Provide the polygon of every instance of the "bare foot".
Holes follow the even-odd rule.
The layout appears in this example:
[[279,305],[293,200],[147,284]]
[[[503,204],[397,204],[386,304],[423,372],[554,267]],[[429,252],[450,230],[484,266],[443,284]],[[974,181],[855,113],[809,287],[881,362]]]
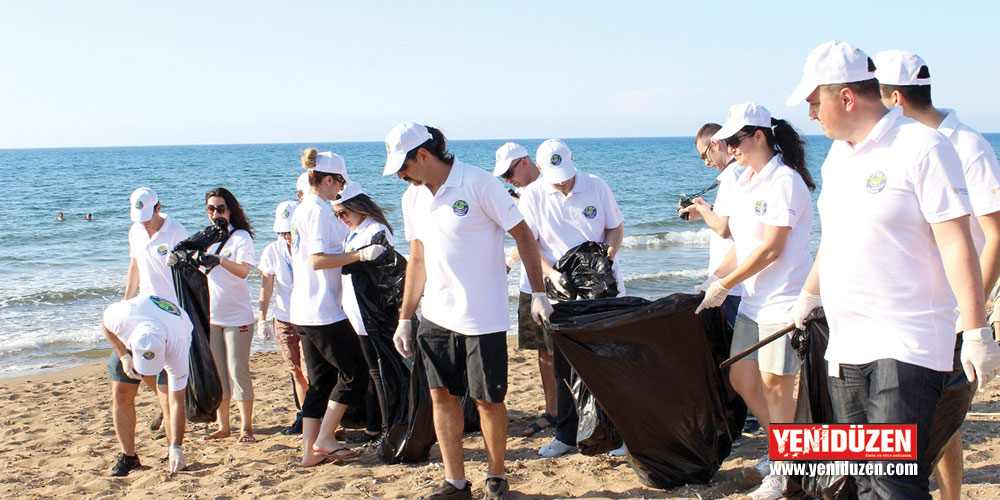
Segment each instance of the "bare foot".
[[320,453],[324,451],[337,450],[343,446],[332,436],[322,437],[324,436],[319,436],[314,443],[311,450],[315,453]]
[[242,431],[240,436],[237,442],[243,444],[250,444],[258,442],[253,435],[251,431]]
[[314,455],[314,460],[308,461],[309,462],[304,461],[297,464],[300,467],[306,468],[307,467],[312,467],[320,465],[331,462],[333,462],[333,459],[326,457],[318,456]]
[[216,440],[227,438],[231,436],[231,429],[220,429],[212,433],[204,436],[200,439],[207,441]]

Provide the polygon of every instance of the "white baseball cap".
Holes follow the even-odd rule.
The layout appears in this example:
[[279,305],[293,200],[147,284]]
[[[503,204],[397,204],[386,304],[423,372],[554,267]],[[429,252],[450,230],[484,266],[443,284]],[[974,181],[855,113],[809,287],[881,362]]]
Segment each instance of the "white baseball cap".
[[318,153],[316,160],[316,165],[314,169],[319,172],[334,174],[338,174],[342,176],[346,179],[348,178],[344,159],[338,154],[328,151]]
[[723,126],[717,133],[712,136],[711,140],[724,140],[733,136],[746,126],[764,127],[771,128],[771,114],[767,109],[752,102],[745,102],[731,106],[725,122]]
[[347,183],[340,193],[340,198],[331,201],[333,205],[338,205],[363,193],[360,184],[357,182],[352,181]]
[[296,182],[296,191],[307,195],[310,191],[310,185],[309,181],[308,172],[303,172],[298,178]]
[[572,153],[566,144],[557,139],[548,139],[541,144],[536,152],[536,163],[539,167],[541,171],[541,177],[545,183],[552,184],[558,184],[567,181],[575,175],[576,171],[573,159]]
[[873,59],[876,67],[875,76],[880,84],[906,86],[925,85],[930,85],[931,81],[928,70],[926,79],[918,76],[922,68],[927,66],[924,60],[919,56],[910,52],[896,49],[876,53]]
[[137,325],[129,338],[129,346],[132,352],[134,367],[139,374],[146,376],[156,376],[165,366],[165,348],[164,333],[158,324],[146,321]]
[[511,142],[507,142],[497,149],[496,154],[496,160],[495,167],[493,171],[493,176],[501,176],[509,169],[513,161],[521,158],[531,156],[525,148],[518,144]]
[[292,214],[299,203],[295,201],[283,201],[277,205],[275,213],[275,218],[273,226],[273,231],[277,233],[287,232],[291,232],[291,225],[290,221]]
[[786,105],[794,106],[802,102],[820,85],[858,82],[875,78],[874,72],[869,70],[868,57],[863,51],[854,47],[848,43],[835,40],[821,44],[810,53],[804,66],[802,80],[786,101]]
[[150,188],[140,187],[134,191],[130,196],[130,219],[134,222],[140,223],[148,221],[153,215],[155,207],[158,203],[158,198],[156,192]]
[[387,158],[383,171],[383,175],[389,175],[398,172],[404,163],[407,153],[432,138],[431,134],[425,126],[412,122],[405,122],[397,125],[385,136],[385,143]]

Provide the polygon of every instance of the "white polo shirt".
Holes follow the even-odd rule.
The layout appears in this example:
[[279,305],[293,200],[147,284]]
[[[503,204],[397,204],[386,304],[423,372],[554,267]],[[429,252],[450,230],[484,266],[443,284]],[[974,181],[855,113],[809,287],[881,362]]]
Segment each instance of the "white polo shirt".
[[862,364],[881,359],[893,359],[939,371],[951,371],[955,337],[953,313],[956,303],[948,283],[930,224],[951,220],[970,213],[970,205],[959,156],[943,135],[907,118],[898,107],[885,115],[864,140],[853,147],[841,140],[833,144],[822,167],[823,186],[818,205],[823,232],[819,259],[820,289],[831,333],[826,358],[830,363]]
[[276,240],[267,245],[263,251],[258,267],[261,273],[274,276],[275,307],[273,311],[273,317],[286,323],[290,322],[289,315],[289,310],[293,281],[290,250],[284,238],[279,236]]
[[[740,166],[734,161],[724,168],[717,177],[719,184],[712,212],[721,217],[728,217],[730,213],[727,204],[733,188],[740,174],[746,167]],[[712,273],[720,266],[734,244],[732,237],[723,238],[712,230],[710,238],[708,273]],[[738,284],[730,291],[729,295],[742,296],[743,290],[742,284]]]
[[745,168],[728,194],[729,201],[723,212],[728,213],[730,231],[734,239],[737,261],[741,265],[763,243],[766,226],[790,227],[782,253],[777,259],[755,275],[743,282],[744,290],[738,311],[759,324],[785,323],[812,266],[812,259],[808,248],[813,216],[811,196],[805,183],[799,174],[782,162],[781,155],[774,155],[758,174],[751,168]]
[[[623,223],[623,216],[607,183],[598,177],[578,170],[573,188],[568,196],[549,184],[536,181],[525,188],[518,207],[532,232],[539,242],[539,249],[543,258],[553,265],[569,250],[587,241],[605,242],[607,230],[615,228]],[[620,297],[625,295],[624,281],[619,268],[619,258],[613,260],[613,270],[617,279]],[[531,293],[529,288],[525,293]]]
[[341,305],[342,288],[340,268],[313,270],[309,263],[309,256],[316,254],[344,254],[343,243],[348,231],[345,225],[337,221],[330,204],[315,194],[307,193],[293,214],[291,223],[293,287],[291,296],[290,317],[291,324],[306,326],[319,326],[332,324],[347,319]]
[[155,295],[177,303],[176,294],[172,277],[171,269],[166,263],[170,253],[176,244],[188,237],[188,233],[183,226],[168,216],[161,214],[164,219],[163,225],[151,238],[141,223],[132,223],[128,234],[129,246],[129,257],[136,260],[139,273],[139,294],[144,295]]
[[191,336],[193,326],[186,312],[171,301],[155,296],[140,296],[129,300],[117,302],[106,308],[103,317],[103,325],[126,344],[137,326],[143,323],[152,322],[162,326],[162,330],[165,334],[165,369],[167,376],[167,384],[170,391],[183,390],[187,385]]
[[969,199],[974,217],[970,217],[970,227],[977,252],[981,254],[985,243],[985,235],[976,217],[1000,211],[1000,169],[995,152],[983,136],[959,120],[954,110],[941,110],[947,114],[937,130],[947,138],[955,148],[962,163],[964,175],[969,192]]
[[[352,252],[370,244],[374,236],[380,231],[384,231],[389,244],[393,245],[392,234],[388,227],[366,216],[357,229],[350,231],[344,243],[345,252]],[[363,320],[359,305],[354,290],[351,274],[342,274],[343,298],[343,308],[350,322],[358,335],[368,336]]]
[[402,204],[406,240],[419,240],[423,243],[426,280],[420,309],[424,318],[445,328],[466,335],[478,335],[507,331],[509,324],[509,311],[505,259],[503,249],[504,234],[523,220],[514,202],[497,178],[485,171],[456,160],[445,183],[433,195],[426,186],[410,186],[403,195]]
[[[207,276],[210,301],[210,324],[218,326],[240,326],[253,324],[254,320],[249,289],[248,279],[238,277],[220,265],[211,270]],[[210,245],[208,251],[219,255],[237,263],[256,265],[252,238],[247,231],[240,229],[235,230],[230,226],[231,235],[219,251],[219,244]]]

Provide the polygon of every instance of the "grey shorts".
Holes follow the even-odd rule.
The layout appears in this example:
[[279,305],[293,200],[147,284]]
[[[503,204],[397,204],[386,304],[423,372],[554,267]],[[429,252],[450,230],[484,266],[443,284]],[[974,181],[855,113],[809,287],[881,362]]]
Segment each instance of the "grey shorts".
[[[112,351],[107,362],[107,371],[109,380],[116,382],[119,382],[138,385],[140,381],[127,376],[122,369],[121,362],[115,351]],[[167,385],[167,375],[164,369],[157,375],[157,385]]]
[[[799,372],[800,362],[795,351],[791,346],[789,337],[784,335],[744,358],[744,359],[757,360],[760,372],[781,375],[795,375]],[[738,314],[735,323],[731,347],[730,356],[734,355],[772,334],[786,327],[785,323],[759,325],[751,319],[743,314]]]

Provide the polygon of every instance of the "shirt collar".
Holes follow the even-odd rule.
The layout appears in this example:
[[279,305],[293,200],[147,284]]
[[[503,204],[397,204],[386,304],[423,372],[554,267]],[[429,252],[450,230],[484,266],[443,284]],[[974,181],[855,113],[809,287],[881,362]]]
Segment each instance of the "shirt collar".
[[937,130],[947,137],[951,137],[953,135],[960,124],[957,114],[954,110],[948,109],[941,109],[940,111],[946,114],[944,119],[937,128]]
[[[574,173],[575,179],[573,188],[571,190],[570,194],[584,192],[589,188],[589,179],[578,170]],[[560,190],[556,189],[553,184],[545,184],[546,192],[551,195],[556,193],[563,194]]]
[[780,154],[775,154],[762,169],[758,174],[750,167],[744,167],[743,171],[739,174],[738,181],[740,185],[745,187],[750,185],[752,183],[760,182],[761,179],[766,179],[770,177],[782,162],[782,158]]
[[877,122],[864,140],[854,146],[853,149],[855,152],[859,151],[879,142],[888,132],[898,125],[899,120],[903,117],[902,107],[893,107]]

